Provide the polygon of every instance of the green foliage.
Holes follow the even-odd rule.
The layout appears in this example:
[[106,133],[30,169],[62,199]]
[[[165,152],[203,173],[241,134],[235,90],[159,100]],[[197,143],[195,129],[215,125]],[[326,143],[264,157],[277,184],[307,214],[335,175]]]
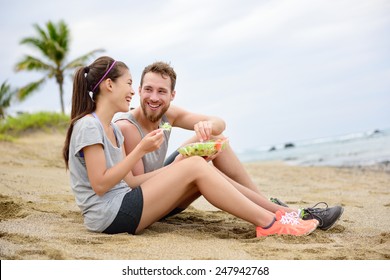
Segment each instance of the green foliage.
[[23,101],[29,96],[31,92],[36,91],[40,88],[45,81],[46,79],[44,78],[38,81],[32,82],[23,87],[19,89],[18,88],[17,97],[19,101]]
[[5,117],[5,110],[10,106],[11,102],[11,100],[15,92],[14,90],[11,90],[11,86],[6,82],[2,82],[4,83],[0,86],[0,119],[6,118]]
[[5,119],[0,122],[0,140],[6,141],[13,140],[13,138],[22,135],[27,132],[44,131],[50,131],[55,130],[60,131],[64,131],[67,129],[69,122],[69,116],[60,113],[46,112],[40,112],[32,114],[26,113],[13,117],[9,116]]

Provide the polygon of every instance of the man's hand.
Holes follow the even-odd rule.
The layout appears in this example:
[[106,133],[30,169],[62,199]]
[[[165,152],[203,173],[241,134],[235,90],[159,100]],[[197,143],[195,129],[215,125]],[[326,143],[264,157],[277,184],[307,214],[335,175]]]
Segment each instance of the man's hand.
[[217,151],[214,155],[206,157],[203,158],[208,162],[213,160],[219,156],[223,151],[223,145],[227,145],[225,144],[228,143],[228,139],[227,138],[221,139],[217,140],[217,144],[219,140],[220,141],[218,146],[218,143],[216,146]]
[[206,141],[210,139],[211,139],[212,131],[212,127],[213,125],[211,121],[200,121],[194,125],[194,130],[200,142]]

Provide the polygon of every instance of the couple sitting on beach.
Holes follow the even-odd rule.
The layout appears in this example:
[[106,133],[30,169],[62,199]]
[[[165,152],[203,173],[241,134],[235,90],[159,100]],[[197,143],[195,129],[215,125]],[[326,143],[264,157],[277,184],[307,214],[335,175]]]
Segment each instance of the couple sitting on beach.
[[134,94],[132,77],[127,66],[122,62],[103,55],[90,65],[76,70],[74,79],[71,118],[71,123],[67,133],[63,154],[66,166],[70,171],[71,186],[83,215],[85,227],[92,231],[112,234],[126,232],[132,234],[136,234],[155,222],[165,217],[177,214],[187,208],[193,201],[202,196],[216,207],[253,224],[256,228],[257,237],[279,234],[298,235],[308,235],[317,228],[325,230],[334,225],[344,210],[340,206],[320,208],[292,209],[277,199],[271,201],[262,195],[229,145],[214,155],[207,157],[194,156],[185,158],[176,152],[165,161],[170,134],[170,130],[160,128],[160,124],[168,122],[173,126],[195,131],[195,136],[187,143],[221,139],[226,124],[222,119],[188,112],[169,103],[175,98],[176,73],[169,64],[158,62],[148,66],[143,71],[139,88],[140,106],[133,110],[129,111],[130,102]]

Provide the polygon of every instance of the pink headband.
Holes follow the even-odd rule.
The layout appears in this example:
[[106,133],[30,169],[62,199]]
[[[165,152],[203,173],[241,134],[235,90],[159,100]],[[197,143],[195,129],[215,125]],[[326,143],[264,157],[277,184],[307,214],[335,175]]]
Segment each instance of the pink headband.
[[95,90],[104,79],[114,66],[116,63],[115,59],[114,62],[112,64],[103,76],[99,81],[94,87],[92,90],[93,93]]

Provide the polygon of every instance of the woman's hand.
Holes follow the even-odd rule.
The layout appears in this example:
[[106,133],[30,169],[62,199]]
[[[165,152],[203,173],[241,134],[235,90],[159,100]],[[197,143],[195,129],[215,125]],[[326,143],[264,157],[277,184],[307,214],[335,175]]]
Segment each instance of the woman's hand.
[[154,151],[160,147],[164,140],[164,134],[162,129],[158,129],[149,133],[141,140],[139,144],[140,148],[145,154]]

